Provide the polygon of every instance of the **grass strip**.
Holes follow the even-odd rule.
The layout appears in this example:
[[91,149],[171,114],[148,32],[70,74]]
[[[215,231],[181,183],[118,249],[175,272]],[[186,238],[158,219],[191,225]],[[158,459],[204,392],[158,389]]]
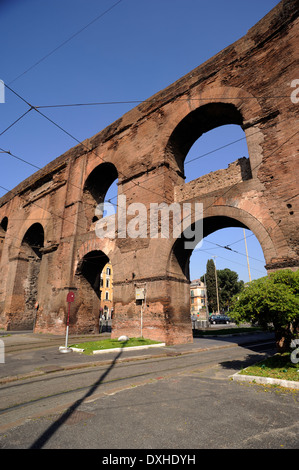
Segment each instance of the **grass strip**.
[[290,361],[290,353],[282,353],[284,354],[277,353],[277,354],[251,366],[248,367],[240,372],[241,375],[247,375],[263,377],[268,377],[278,379],[288,380],[293,381],[299,381],[299,363],[296,364]]
[[101,350],[118,348],[123,347],[123,348],[130,347],[150,345],[154,344],[158,344],[161,342],[143,338],[131,338],[126,341],[119,341],[116,339],[105,339],[97,341],[92,342],[86,342],[74,344],[70,346],[76,348],[80,349],[84,349],[84,354],[93,354],[93,350]]

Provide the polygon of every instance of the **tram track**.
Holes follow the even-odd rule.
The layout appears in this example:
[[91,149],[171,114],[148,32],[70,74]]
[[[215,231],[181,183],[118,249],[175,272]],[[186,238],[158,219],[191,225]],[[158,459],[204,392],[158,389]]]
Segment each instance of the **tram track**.
[[[15,401],[5,407],[0,409],[0,416],[6,415],[20,409],[42,404],[52,399],[66,398],[72,394],[80,394],[88,393],[92,387],[96,387],[93,394],[94,396],[99,387],[122,388],[122,384],[134,382],[134,387],[141,383],[145,383],[157,379],[156,375],[159,374],[158,379],[169,377],[187,372],[195,368],[199,371],[213,365],[216,366],[225,361],[245,359],[248,354],[248,347],[252,353],[255,348],[259,349],[258,353],[264,353],[273,349],[273,342],[266,342],[268,343],[249,345],[241,348],[231,348],[230,354],[228,354],[230,348],[225,349],[225,359],[223,356],[223,350],[212,350],[204,352],[206,356],[212,356],[201,361],[199,358],[200,353],[196,352],[188,355],[181,355],[168,357],[148,359],[132,363],[116,363],[109,367],[101,365],[82,370],[54,373],[47,376],[38,377],[22,382],[14,383],[0,387],[0,395],[1,401],[5,396],[12,399],[15,394]],[[41,383],[46,390],[57,386],[57,382],[65,389],[45,394],[20,402],[19,393],[23,396],[32,393]],[[97,374],[101,374],[97,380],[87,385],[74,387],[66,389],[69,379],[84,378],[90,376],[90,378]],[[106,378],[109,374],[121,372],[123,370],[127,371],[127,374],[113,377],[109,379]],[[140,372],[130,373],[133,368],[142,369]],[[190,362],[191,356],[196,356],[197,359]],[[146,366],[148,371],[143,371]],[[200,357],[203,359],[203,352]],[[156,367],[152,368],[155,363]]]

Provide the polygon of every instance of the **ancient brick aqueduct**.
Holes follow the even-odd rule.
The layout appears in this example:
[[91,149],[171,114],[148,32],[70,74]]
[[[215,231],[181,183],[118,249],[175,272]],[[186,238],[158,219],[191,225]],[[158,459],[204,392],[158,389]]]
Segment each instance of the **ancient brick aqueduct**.
[[[136,202],[145,204],[148,210],[150,203],[194,202],[199,200],[203,205],[203,236],[225,227],[246,227],[255,234],[262,248],[268,272],[281,268],[299,269],[298,243],[299,233],[298,188],[298,140],[299,95],[292,86],[299,77],[298,0],[283,0],[242,38],[191,72],[130,111],[102,131],[71,149],[34,174],[0,199],[1,244],[0,249],[0,327],[10,330],[33,329],[37,332],[64,334],[67,314],[66,296],[71,288],[75,294],[75,300],[71,306],[70,334],[98,332],[99,304],[98,289],[100,273],[107,260],[111,261],[114,271],[114,314],[112,337],[121,335],[140,336],[141,307],[143,307],[143,337],[162,340],[169,344],[192,341],[190,318],[188,269],[191,250],[185,248],[183,237],[155,238],[148,236],[134,238],[126,237],[100,238],[95,235],[95,207],[103,201],[110,185],[118,178],[118,195],[126,195],[127,205]],[[224,124],[237,124],[245,131],[249,156],[231,164],[227,169],[208,174],[188,183],[184,183],[184,160],[191,146],[205,132]],[[136,297],[136,288],[146,286],[146,298],[142,306]],[[196,221],[193,210],[193,226]]]

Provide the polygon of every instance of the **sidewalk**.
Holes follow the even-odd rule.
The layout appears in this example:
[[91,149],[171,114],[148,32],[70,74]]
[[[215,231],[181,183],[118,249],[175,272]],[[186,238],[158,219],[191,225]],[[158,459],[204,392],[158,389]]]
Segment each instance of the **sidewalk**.
[[[4,352],[5,363],[0,364],[0,384],[56,372],[61,372],[86,367],[90,367],[109,364],[115,360],[119,363],[124,362],[189,354],[212,349],[228,348],[248,345],[263,341],[267,342],[273,340],[273,333],[252,333],[245,335],[194,338],[193,343],[159,347],[143,350],[132,350],[128,351],[124,348],[121,353],[112,350],[99,356],[95,355],[88,356],[78,352],[60,353],[59,346],[65,346],[65,337],[47,334],[36,334],[29,332],[0,332],[0,338]],[[68,345],[80,342],[98,340],[110,337],[110,333],[103,333],[99,335],[69,336]]]

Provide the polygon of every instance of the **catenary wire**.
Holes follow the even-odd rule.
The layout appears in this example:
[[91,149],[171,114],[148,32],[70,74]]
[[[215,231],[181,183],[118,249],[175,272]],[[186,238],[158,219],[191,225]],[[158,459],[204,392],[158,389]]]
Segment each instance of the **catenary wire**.
[[[29,106],[30,106],[30,110],[33,109],[34,109],[38,112],[44,117],[52,122],[55,126],[59,127],[62,131],[67,133],[69,136],[73,138],[78,142],[82,144],[83,143],[79,141],[67,131],[60,126],[52,120],[42,113],[35,107],[33,106],[27,101],[15,92],[14,90],[10,89],[13,93],[14,93],[21,99]],[[275,150],[270,156],[283,145],[283,144],[287,142],[299,132],[298,130],[295,134],[294,134],[276,149]],[[233,188],[231,186],[225,193],[225,194],[230,190]],[[260,162],[255,168],[261,164],[263,162]],[[209,206],[210,208],[215,202],[215,201]],[[237,184],[240,182],[234,184],[233,187]],[[142,187],[142,185],[138,184],[137,185]],[[149,190],[148,188],[144,188],[144,189]],[[27,113],[29,111],[28,109]],[[9,152],[8,152],[6,153],[11,153]],[[160,193],[159,196],[161,196]]]
[[27,73],[57,51],[70,41],[81,33],[94,23],[111,11],[114,8],[124,0],[119,0],[87,24],[57,46],[27,69],[16,77],[11,81],[8,83],[11,84]]

